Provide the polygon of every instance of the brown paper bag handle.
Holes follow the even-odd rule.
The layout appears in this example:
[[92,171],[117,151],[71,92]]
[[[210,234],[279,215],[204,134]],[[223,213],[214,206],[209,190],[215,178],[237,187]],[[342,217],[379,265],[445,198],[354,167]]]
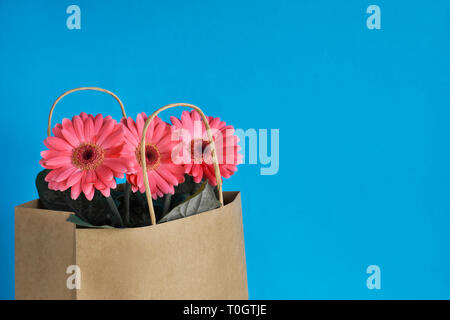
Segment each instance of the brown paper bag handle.
[[152,199],[150,187],[148,180],[147,168],[146,164],[145,145],[145,137],[149,126],[152,120],[161,112],[167,109],[177,107],[189,107],[197,111],[201,116],[202,120],[205,125],[211,147],[211,153],[213,160],[214,170],[218,188],[219,200],[222,206],[224,205],[222,189],[222,181],[217,157],[216,150],[210,127],[208,121],[206,117],[200,108],[194,105],[186,103],[173,103],[162,107],[157,110],[146,120],[141,140],[141,144],[140,148],[142,169],[143,171],[144,181],[146,192],[146,196],[149,208],[149,211],[152,225],[156,224],[156,219]]
[[48,126],[47,133],[49,137],[51,134],[51,123],[53,112],[55,107],[62,98],[71,93],[78,91],[90,90],[104,92],[109,94],[116,99],[116,100],[119,104],[121,108],[122,114],[124,118],[127,118],[125,110],[122,102],[118,97],[117,95],[110,91],[102,88],[96,87],[81,87],[73,89],[72,89],[65,92],[58,97],[54,102],[51,107],[48,119]]

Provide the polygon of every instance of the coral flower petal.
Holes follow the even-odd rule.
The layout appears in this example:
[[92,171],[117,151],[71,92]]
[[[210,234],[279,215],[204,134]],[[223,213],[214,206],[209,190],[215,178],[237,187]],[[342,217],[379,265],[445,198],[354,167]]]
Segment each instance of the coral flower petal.
[[83,172],[82,171],[78,171],[74,173],[67,179],[67,185],[70,187],[80,182],[81,178],[83,174]]
[[61,133],[64,138],[72,147],[76,148],[80,143],[80,141],[76,135],[71,121],[68,119],[63,119]]
[[85,142],[84,132],[84,128],[83,121],[80,116],[74,116],[72,120],[73,122],[73,126],[75,130],[75,132],[80,142]]
[[96,135],[98,134],[101,127],[103,123],[103,118],[102,114],[98,114],[94,119],[94,134]]
[[100,145],[102,144],[105,139],[107,139],[113,130],[115,125],[115,121],[111,120],[104,123],[104,124],[99,131],[97,143]]
[[71,198],[75,200],[78,198],[81,192],[81,187],[80,183],[76,184],[71,187]]
[[63,169],[60,174],[59,174],[53,179],[57,182],[62,182],[66,180],[77,171],[80,170],[75,167],[68,167],[64,169]]
[[94,122],[92,118],[88,117],[85,121],[84,131],[84,135],[87,141],[91,141],[94,139],[92,139],[94,135],[95,131],[94,130]]
[[100,143],[99,141],[99,145],[101,145],[104,149],[109,148],[113,146],[117,146],[121,141],[123,139],[124,133],[123,135],[123,130],[121,126],[118,126],[109,136]]
[[44,144],[50,149],[52,149],[60,151],[68,151],[72,149],[71,145],[66,141],[63,139],[56,137],[52,136],[48,136],[44,141]]
[[70,157],[66,156],[58,156],[56,157],[51,158],[47,160],[46,161],[46,165],[51,166],[56,166],[63,167],[71,164],[71,160]]

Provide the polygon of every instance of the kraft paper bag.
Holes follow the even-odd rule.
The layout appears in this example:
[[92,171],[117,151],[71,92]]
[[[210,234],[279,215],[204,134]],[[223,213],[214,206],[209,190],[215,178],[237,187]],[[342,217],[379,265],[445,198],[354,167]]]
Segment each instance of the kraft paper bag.
[[[38,199],[15,207],[15,289],[16,299],[248,299],[246,267],[240,192],[223,192],[225,206],[210,211],[184,218],[141,228],[109,229],[81,228],[66,220],[70,213],[40,209]],[[73,270],[73,266],[79,266],[79,289],[73,288]]]
[[[67,220],[71,212],[53,211],[39,208],[39,199],[15,207],[15,289],[16,299],[248,299],[247,279],[240,192],[222,192],[222,183],[214,143],[206,117],[198,106],[184,103],[177,103],[164,106],[157,110],[146,120],[141,141],[141,160],[148,206],[152,225],[146,227],[118,229],[112,228],[83,228]],[[151,121],[160,111],[175,107],[189,107],[199,112],[206,127],[210,142],[220,204],[219,208],[179,219],[157,224],[148,179],[145,155],[145,136]],[[116,95],[105,89],[93,87],[83,87],[67,91],[57,98],[50,110],[47,133],[51,135],[51,117],[56,104],[65,96],[73,92],[85,90],[101,91],[112,95],[118,102],[126,119],[126,114],[122,103]]]

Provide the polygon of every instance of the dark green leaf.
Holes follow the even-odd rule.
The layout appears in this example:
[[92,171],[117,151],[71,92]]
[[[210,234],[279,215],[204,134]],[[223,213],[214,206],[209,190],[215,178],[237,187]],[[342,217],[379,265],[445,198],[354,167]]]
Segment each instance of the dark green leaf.
[[97,228],[106,228],[113,229],[115,228],[109,225],[95,226],[85,221],[79,217],[73,214],[70,214],[67,220],[69,222],[71,222],[77,225],[82,227]]
[[56,191],[48,189],[48,184],[45,180],[46,175],[51,171],[46,169],[40,172],[37,176],[36,181],[36,186],[39,197],[40,203],[40,207],[44,209],[54,210],[59,211],[72,211],[72,209],[69,205],[66,200],[66,196],[64,192]]
[[45,180],[45,176],[51,171],[46,169],[37,174],[36,185],[40,200],[40,206],[44,209],[73,212],[81,219],[88,222],[93,225],[97,226],[106,225],[113,225],[112,213],[105,197],[100,192],[96,190],[93,199],[90,201],[86,199],[82,192],[76,201],[72,199],[70,193],[70,189],[63,192],[48,189],[48,184]]
[[166,215],[161,219],[157,222],[160,223],[165,222],[181,218],[186,217],[217,208],[221,205],[217,198],[215,194],[214,188],[206,182],[204,182],[194,195],[190,197],[184,202],[180,204],[174,208]]

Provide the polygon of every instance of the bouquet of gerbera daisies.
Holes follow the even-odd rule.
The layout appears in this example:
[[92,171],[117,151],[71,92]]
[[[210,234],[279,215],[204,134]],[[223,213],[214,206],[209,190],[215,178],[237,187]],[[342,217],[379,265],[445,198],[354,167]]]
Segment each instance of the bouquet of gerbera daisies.
[[[44,142],[48,150],[42,151],[40,164],[45,168],[38,176],[36,182],[41,204],[44,209],[71,211],[75,213],[68,220],[83,226],[92,226],[137,227],[171,220],[210,210],[220,206],[222,193],[217,191],[217,181],[223,177],[228,178],[237,171],[237,166],[242,160],[242,156],[239,152],[238,138],[234,133],[234,128],[218,118],[206,117],[198,107],[182,103],[165,106],[148,118],[142,111],[135,119],[126,116],[122,103],[118,100],[122,106],[123,118],[118,122],[110,116],[94,115],[82,113],[55,125]],[[192,107],[192,111],[182,111],[181,118],[171,117],[171,123],[166,123],[157,116],[160,111],[176,106]],[[125,184],[118,185],[117,180],[126,177]],[[49,118],[50,127],[52,111]]]

